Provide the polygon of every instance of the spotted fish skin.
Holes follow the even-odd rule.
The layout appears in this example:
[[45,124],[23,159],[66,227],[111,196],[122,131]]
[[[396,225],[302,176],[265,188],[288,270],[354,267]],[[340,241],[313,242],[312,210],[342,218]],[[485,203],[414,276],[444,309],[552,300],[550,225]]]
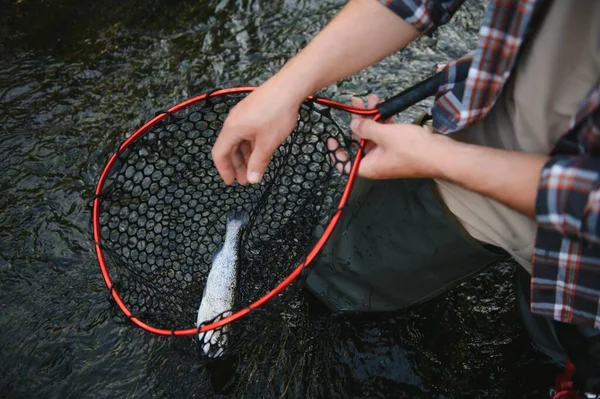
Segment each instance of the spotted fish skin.
[[[211,267],[204,290],[198,313],[197,328],[203,323],[212,320],[216,317],[233,308],[237,283],[237,278],[239,266],[239,251],[242,232],[249,219],[248,214],[242,209],[228,212],[227,217],[225,237],[221,247],[214,253]],[[222,327],[197,334],[203,351],[209,358],[216,358],[221,356],[227,343],[230,326],[226,325]]]

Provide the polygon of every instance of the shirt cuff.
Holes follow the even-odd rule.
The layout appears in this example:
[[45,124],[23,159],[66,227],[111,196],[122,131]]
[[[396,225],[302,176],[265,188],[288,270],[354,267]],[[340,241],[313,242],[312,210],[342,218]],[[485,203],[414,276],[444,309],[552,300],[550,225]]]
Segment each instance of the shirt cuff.
[[421,33],[431,35],[436,29],[449,21],[465,0],[380,0],[382,4],[391,10]]

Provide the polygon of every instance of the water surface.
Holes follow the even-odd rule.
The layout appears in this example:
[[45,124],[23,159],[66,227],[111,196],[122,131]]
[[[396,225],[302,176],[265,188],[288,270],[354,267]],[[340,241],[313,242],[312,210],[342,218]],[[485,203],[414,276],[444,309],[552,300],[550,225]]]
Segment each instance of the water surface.
[[[144,1],[10,0],[0,16],[0,258],[0,396],[10,398],[42,398],[266,397],[529,398],[542,397],[552,380],[554,369],[533,349],[517,317],[512,286],[513,264],[499,265],[431,303],[398,314],[363,317],[333,317],[313,302],[299,308],[302,323],[281,327],[281,337],[248,350],[257,356],[245,358],[233,371],[234,383],[215,394],[209,374],[183,342],[152,336],[120,320],[110,301],[98,268],[91,241],[89,204],[100,169],[120,142],[155,112],[215,87],[260,84],[294,54],[342,7],[344,1],[244,1],[154,0]],[[322,94],[343,101],[373,92],[384,98],[430,74],[438,64],[460,56],[474,47],[485,1],[475,0],[468,2],[451,24],[370,68],[325,89]],[[427,102],[406,112],[399,119],[410,120],[426,107]]]

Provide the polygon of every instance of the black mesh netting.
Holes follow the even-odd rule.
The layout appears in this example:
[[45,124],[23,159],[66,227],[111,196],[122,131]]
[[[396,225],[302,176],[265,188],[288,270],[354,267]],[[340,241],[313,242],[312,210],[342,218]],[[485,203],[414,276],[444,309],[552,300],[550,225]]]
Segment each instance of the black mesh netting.
[[[278,148],[260,185],[224,185],[211,159],[211,150],[229,110],[247,94],[239,93],[212,97],[192,104],[159,122],[127,148],[111,171],[101,194],[99,223],[102,250],[106,257],[108,270],[120,297],[135,316],[153,327],[170,330],[193,328],[196,324],[198,310],[214,253],[223,241],[227,213],[234,209],[243,209],[251,216],[242,236],[239,271],[234,308],[227,312],[240,310],[265,295],[290,274],[314,246],[337,207],[348,177],[337,171],[326,145],[327,138],[334,137],[354,155],[357,146],[331,117],[329,110],[309,101],[302,105],[296,127],[291,136]],[[264,318],[289,316],[294,302],[293,296],[302,280],[303,275],[292,286],[262,307],[232,324],[230,333],[238,336],[228,342],[243,343],[245,337],[257,337],[259,328],[268,328]]]

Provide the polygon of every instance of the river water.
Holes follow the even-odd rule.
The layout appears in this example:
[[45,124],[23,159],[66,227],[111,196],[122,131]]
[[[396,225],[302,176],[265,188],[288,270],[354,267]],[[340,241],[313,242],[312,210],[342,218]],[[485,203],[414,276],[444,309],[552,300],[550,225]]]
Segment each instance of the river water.
[[[3,3],[0,32],[0,398],[176,398],[247,397],[542,398],[557,371],[532,346],[516,314],[512,282],[514,264],[500,264],[433,301],[398,314],[363,317],[333,317],[314,302],[298,310],[305,321],[286,330],[293,345],[278,343],[270,350],[284,353],[274,360],[259,354],[226,372],[207,370],[176,341],[152,336],[118,319],[100,274],[91,242],[89,202],[101,168],[123,138],[159,110],[215,87],[260,84],[296,52],[342,7],[344,1],[178,0],[117,1],[41,0],[10,0]],[[384,98],[430,74],[438,64],[462,55],[474,47],[485,1],[471,0],[449,25],[381,62],[324,90],[322,94],[340,101],[374,92]],[[410,120],[428,103],[407,111],[400,119]],[[230,374],[232,383],[224,387],[216,376]]]

